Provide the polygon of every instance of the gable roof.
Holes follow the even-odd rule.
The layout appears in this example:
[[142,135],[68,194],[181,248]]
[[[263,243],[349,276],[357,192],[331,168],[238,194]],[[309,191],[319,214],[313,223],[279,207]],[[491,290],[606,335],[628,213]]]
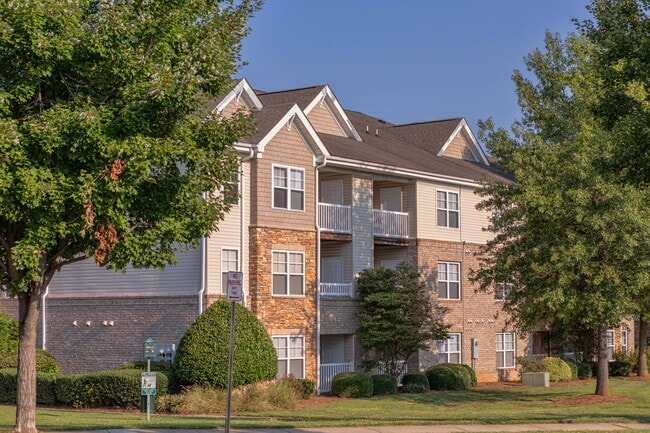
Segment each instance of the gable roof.
[[253,90],[247,80],[244,78],[236,82],[232,89],[221,98],[216,99],[209,107],[210,112],[222,112],[231,101],[242,99],[246,106],[251,109],[261,110],[262,106],[262,103]]
[[258,97],[265,106],[269,106],[290,103],[288,102],[295,103],[303,110],[317,97],[325,86],[323,85],[317,85],[319,86],[314,86],[296,89],[270,92],[255,90]]

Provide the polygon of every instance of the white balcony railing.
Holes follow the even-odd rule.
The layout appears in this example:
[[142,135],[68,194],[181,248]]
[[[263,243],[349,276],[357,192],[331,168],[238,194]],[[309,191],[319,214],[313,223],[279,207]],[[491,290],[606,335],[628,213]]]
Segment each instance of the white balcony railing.
[[318,203],[318,219],[320,230],[339,233],[351,233],[351,207],[348,205],[340,205],[325,203]]
[[408,213],[373,209],[374,217],[374,228],[373,232],[374,236],[401,238],[408,238]]
[[339,363],[321,364],[320,369],[320,379],[319,392],[327,392],[331,391],[332,380],[335,375],[344,372],[353,371],[353,362],[347,363]]
[[320,293],[322,296],[337,297],[352,297],[352,283],[338,283],[320,282]]

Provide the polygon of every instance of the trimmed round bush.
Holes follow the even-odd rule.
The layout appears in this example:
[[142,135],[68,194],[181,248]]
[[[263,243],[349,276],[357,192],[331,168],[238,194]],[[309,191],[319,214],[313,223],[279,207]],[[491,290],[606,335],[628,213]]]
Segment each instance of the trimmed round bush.
[[[225,300],[219,300],[206,309],[188,329],[179,344],[174,361],[173,368],[175,378],[181,386],[201,385],[227,388],[231,303]],[[277,371],[277,356],[270,337],[261,323],[250,311],[240,304],[235,303],[235,343],[232,382],[234,387],[275,378]]]
[[370,376],[357,372],[344,372],[338,374],[333,377],[332,382],[331,394],[340,397],[349,397],[354,398],[365,397],[369,397],[373,395],[373,380]]
[[377,374],[371,376],[373,384],[373,395],[380,395],[393,394],[397,393],[397,380],[392,375],[384,374]]
[[552,382],[567,381],[571,380],[572,376],[571,368],[566,361],[556,357],[547,357],[529,364],[523,369],[523,372],[549,372],[549,380]]
[[456,364],[460,370],[464,372],[468,378],[470,382],[471,386],[476,386],[478,382],[477,381],[477,377],[475,371],[469,366],[465,364]]
[[467,371],[458,364],[439,364],[431,366],[431,367],[425,371],[431,390],[468,390],[472,385],[472,381]]
[[402,391],[406,393],[420,393],[425,392],[430,390],[429,383],[426,375],[421,372],[416,372],[412,373],[407,373],[403,375],[402,380]]

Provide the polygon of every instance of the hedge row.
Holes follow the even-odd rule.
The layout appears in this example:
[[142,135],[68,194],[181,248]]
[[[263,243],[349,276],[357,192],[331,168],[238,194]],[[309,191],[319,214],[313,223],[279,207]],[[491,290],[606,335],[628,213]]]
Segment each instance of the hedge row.
[[[45,405],[58,405],[79,408],[113,407],[124,408],[139,408],[141,397],[141,370],[119,370],[94,373],[69,375],[62,376],[57,374],[37,373],[37,403]],[[13,369],[0,370],[0,403],[16,404],[17,372]],[[167,393],[168,380],[166,375],[157,372],[157,390],[159,396]]]

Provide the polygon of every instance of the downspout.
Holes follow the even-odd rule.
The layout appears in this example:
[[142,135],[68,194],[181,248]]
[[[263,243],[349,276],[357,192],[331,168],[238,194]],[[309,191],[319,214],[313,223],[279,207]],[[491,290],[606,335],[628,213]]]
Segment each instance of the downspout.
[[207,253],[207,246],[206,237],[202,237],[200,240],[201,256],[201,279],[200,288],[198,294],[198,314],[201,315],[203,311],[203,298],[205,291],[206,287],[206,283]]
[[316,217],[316,230],[317,234],[316,247],[316,368],[316,374],[317,394],[320,395],[320,361],[321,345],[320,341],[321,333],[321,302],[320,279],[321,245],[321,241],[320,234],[321,230],[319,222],[318,212],[319,196],[319,170],[327,165],[327,161],[323,155],[321,162],[319,162],[317,158],[315,187]]
[[[251,147],[249,150],[249,154],[241,159],[240,180],[240,189],[241,187],[240,196],[240,271],[244,273],[244,261],[245,253],[244,255],[245,233],[245,203],[246,205],[245,196],[245,174],[244,163],[247,162],[253,158],[255,154],[255,148]],[[246,284],[242,287],[243,293],[243,305],[247,306],[246,295],[244,288]]]
[[46,287],[46,289],[41,298],[41,311],[42,315],[41,319],[42,325],[42,350],[46,350],[46,339],[47,335],[46,316],[46,298],[49,293],[49,283]]

